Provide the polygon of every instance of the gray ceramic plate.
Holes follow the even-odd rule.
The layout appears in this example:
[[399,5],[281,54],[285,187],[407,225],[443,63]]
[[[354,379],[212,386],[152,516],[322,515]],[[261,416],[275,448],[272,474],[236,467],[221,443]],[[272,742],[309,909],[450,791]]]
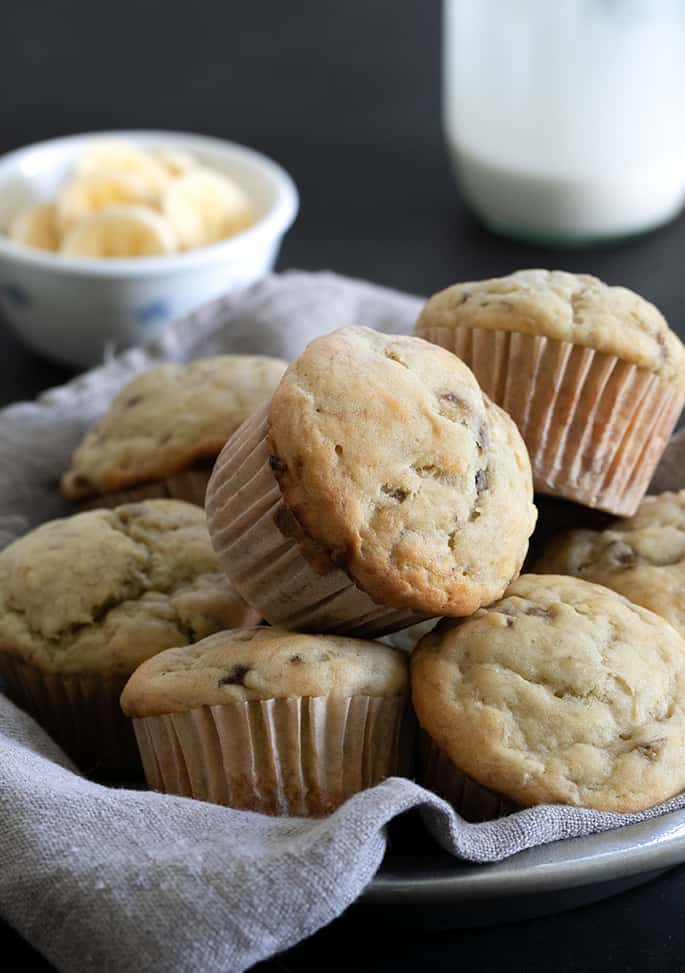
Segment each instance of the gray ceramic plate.
[[403,834],[388,854],[379,873],[360,899],[354,910],[357,919],[426,925],[453,927],[514,920],[558,911],[593,902],[645,882],[685,860],[685,809],[655,819],[602,834],[561,841],[522,852],[500,863],[477,866],[456,860],[433,845],[419,838],[417,847],[408,834]]

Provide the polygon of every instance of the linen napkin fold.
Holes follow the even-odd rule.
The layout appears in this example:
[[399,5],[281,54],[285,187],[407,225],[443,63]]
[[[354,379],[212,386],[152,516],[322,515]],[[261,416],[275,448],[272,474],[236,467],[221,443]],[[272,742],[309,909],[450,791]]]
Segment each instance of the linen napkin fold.
[[[372,879],[384,856],[386,822],[412,807],[421,807],[425,823],[446,851],[473,862],[496,861],[538,844],[611,829],[685,807],[685,794],[641,815],[618,815],[560,806],[535,807],[493,822],[465,823],[445,802],[407,779],[393,778],[355,797],[326,820],[278,819],[153,793],[104,787],[84,779],[38,725],[0,694],[0,914],[64,973],[144,971],[148,973],[240,971],[311,934],[344,911]],[[0,547],[39,522],[66,512],[56,488],[58,479],[84,430],[131,375],[156,363],[230,351],[267,353],[292,358],[316,335],[347,324],[362,324],[392,332],[410,332],[420,300],[329,274],[290,273],[269,278],[237,296],[220,300],[181,322],[148,348],[130,351],[33,403],[18,404],[0,412]],[[657,477],[658,489],[678,488],[685,451],[685,438],[675,436]],[[685,814],[673,815],[674,826],[684,827]]]

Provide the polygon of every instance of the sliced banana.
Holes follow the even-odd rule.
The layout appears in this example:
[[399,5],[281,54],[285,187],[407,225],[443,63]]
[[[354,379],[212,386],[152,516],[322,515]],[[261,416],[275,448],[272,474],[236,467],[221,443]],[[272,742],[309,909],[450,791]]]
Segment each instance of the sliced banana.
[[124,141],[111,140],[94,142],[86,148],[80,157],[77,166],[77,172],[84,175],[97,172],[115,172],[134,176],[147,185],[149,190],[159,193],[170,179],[170,174],[162,161],[156,158],[152,154]]
[[170,182],[163,195],[160,208],[175,229],[181,247],[187,249],[208,245],[240,232],[254,222],[254,216],[247,196],[240,186],[226,177],[205,169],[198,168]]
[[55,206],[51,204],[36,204],[20,212],[12,221],[9,228],[9,235],[11,239],[30,247],[48,251],[57,251],[59,244],[59,235],[57,226]]
[[33,206],[19,213],[5,230],[13,240],[39,249],[78,256],[101,257],[123,257],[164,254],[210,245],[240,232],[254,223],[255,217],[249,197],[239,185],[230,178],[203,166],[194,155],[183,148],[161,145],[143,149],[121,140],[107,139],[90,142],[78,159],[71,179],[52,203]]
[[118,258],[171,254],[178,249],[176,236],[169,222],[160,214],[144,206],[130,205],[114,205],[104,209],[93,212],[71,227],[62,241],[60,252],[66,255],[99,258]]
[[60,226],[64,230],[79,222],[85,217],[97,211],[113,205],[130,204],[153,206],[158,202],[158,196],[147,183],[130,173],[107,171],[98,171],[75,177],[67,186],[59,197],[57,203],[57,215]]

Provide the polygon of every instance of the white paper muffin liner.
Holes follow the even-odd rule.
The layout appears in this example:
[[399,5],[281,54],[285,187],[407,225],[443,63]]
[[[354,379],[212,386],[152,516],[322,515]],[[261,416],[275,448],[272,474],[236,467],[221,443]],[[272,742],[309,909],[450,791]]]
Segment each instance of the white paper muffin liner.
[[370,639],[423,621],[426,616],[377,604],[320,550],[307,557],[297,535],[297,526],[283,499],[279,485],[270,466],[270,450],[268,442],[268,409],[267,405],[245,422],[229,441],[217,461],[208,487],[206,506],[211,539],[226,575],[246,602],[256,608],[270,624],[305,632],[346,634]]
[[142,776],[140,760],[132,727],[122,712],[119,699],[129,676],[92,673],[63,674],[44,671],[4,651],[0,656],[0,677],[4,682],[9,697],[36,719],[84,772],[96,777],[134,781]]
[[411,746],[410,718],[405,695],[385,698],[357,695],[350,697],[333,696],[242,701],[196,708],[185,712],[133,719],[148,787],[154,790],[271,815],[320,816],[331,812],[352,795],[387,778],[408,771],[407,762]]
[[494,792],[483,786],[457,768],[448,755],[432,739],[427,732],[419,730],[418,773],[420,783],[427,788],[445,799],[466,821],[475,822],[495,819],[520,810],[519,806],[505,797]]
[[212,468],[209,463],[206,468],[202,466],[181,472],[162,480],[145,483],[125,489],[114,491],[78,502],[79,509],[84,511],[104,508],[115,508],[121,505],[151,499],[172,499],[181,500],[204,508],[207,485],[211,475]]
[[473,328],[422,327],[418,336],[451,350],[471,368],[484,392],[514,418],[530,453],[535,490],[623,516],[632,516],[643,497],[684,404],[685,396],[675,384],[663,381],[653,373],[614,356],[567,342],[512,332]]

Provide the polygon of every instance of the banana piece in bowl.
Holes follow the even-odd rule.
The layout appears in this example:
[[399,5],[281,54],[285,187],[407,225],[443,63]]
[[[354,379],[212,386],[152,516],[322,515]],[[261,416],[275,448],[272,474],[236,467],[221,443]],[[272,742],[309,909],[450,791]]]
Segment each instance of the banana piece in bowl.
[[118,258],[161,255],[173,253],[178,249],[177,238],[169,222],[160,214],[149,208],[138,205],[114,205],[91,213],[73,226],[64,237],[59,252],[71,256],[102,258]]
[[157,202],[157,197],[146,182],[135,174],[110,170],[98,170],[75,177],[62,192],[56,204],[57,220],[62,233],[68,233],[69,229],[94,213],[115,206],[126,204],[138,204],[154,208]]
[[124,141],[113,140],[95,142],[85,149],[77,161],[76,168],[77,176],[106,172],[132,176],[145,185],[150,192],[158,195],[174,173],[169,171],[163,160],[156,155]]
[[56,207],[52,204],[36,204],[21,211],[10,224],[9,235],[12,240],[30,247],[53,252],[59,248],[59,234],[57,223]]
[[199,167],[183,175],[168,185],[162,200],[162,210],[175,230],[184,250],[212,244],[240,232],[252,223],[254,219],[248,197],[239,185],[221,175]]
[[11,239],[26,246],[73,257],[100,258],[123,258],[165,255],[214,244],[241,232],[255,222],[256,217],[249,195],[230,177],[205,166],[190,152],[169,145],[144,149],[124,141],[103,139],[91,142],[74,163],[72,174],[55,199],[35,204],[20,211],[11,222],[6,232]]

